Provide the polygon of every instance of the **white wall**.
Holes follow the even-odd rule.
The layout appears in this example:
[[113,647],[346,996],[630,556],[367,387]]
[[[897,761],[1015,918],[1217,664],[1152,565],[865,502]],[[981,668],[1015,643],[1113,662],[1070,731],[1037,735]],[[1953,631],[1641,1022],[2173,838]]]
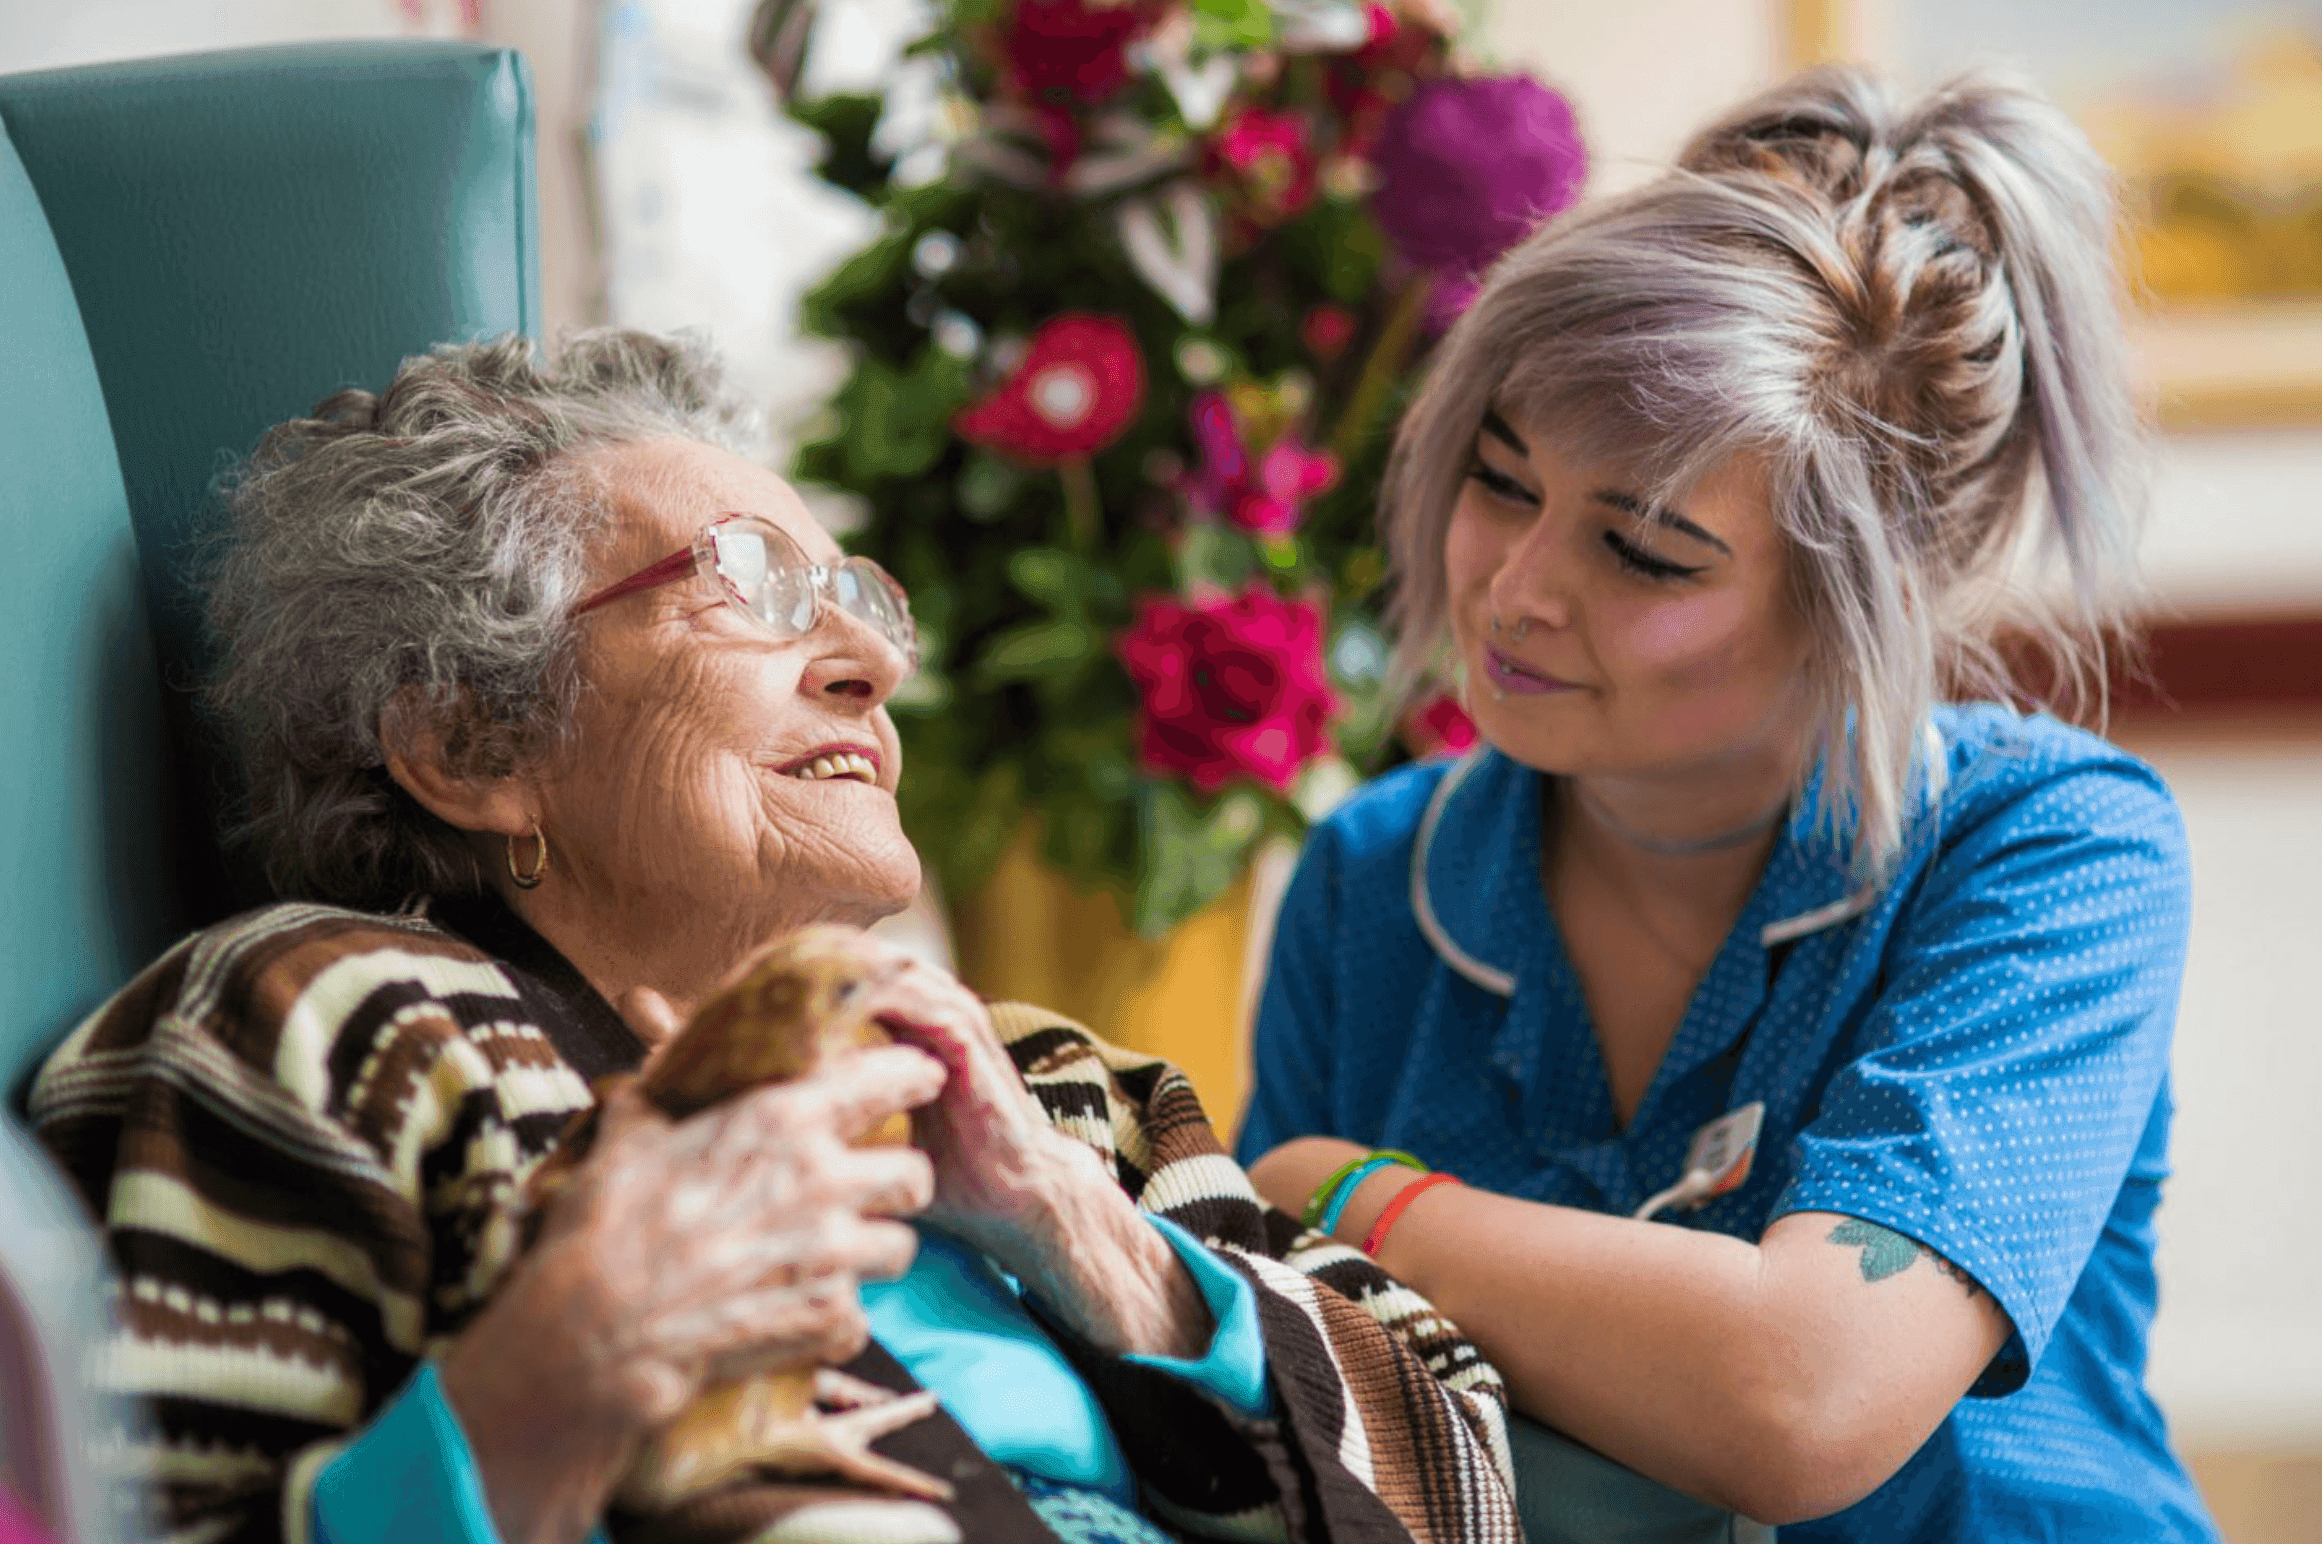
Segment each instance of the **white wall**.
[[2153,1347],[2152,1379],[2188,1447],[2322,1445],[2322,1173],[2315,1100],[2322,1087],[2322,977],[2314,970],[2322,934],[2322,724],[2303,737],[2208,740],[2174,736],[2133,745],[2168,778],[2186,814],[2194,858],[2195,911],[2175,1065],[2177,1170],[2160,1215],[2162,1310]]

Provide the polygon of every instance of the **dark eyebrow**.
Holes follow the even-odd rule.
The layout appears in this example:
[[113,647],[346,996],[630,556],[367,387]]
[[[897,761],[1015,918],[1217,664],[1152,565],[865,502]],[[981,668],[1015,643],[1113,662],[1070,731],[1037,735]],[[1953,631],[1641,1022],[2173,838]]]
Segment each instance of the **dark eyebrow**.
[[1632,495],[1614,488],[1600,488],[1592,492],[1591,499],[1640,519],[1671,528],[1710,546],[1729,557],[1733,556],[1732,549],[1720,538],[1674,510],[1663,507],[1649,507]]
[[1487,409],[1481,420],[1480,429],[1501,441],[1518,454],[1528,458],[1530,454],[1529,447],[1495,410]]

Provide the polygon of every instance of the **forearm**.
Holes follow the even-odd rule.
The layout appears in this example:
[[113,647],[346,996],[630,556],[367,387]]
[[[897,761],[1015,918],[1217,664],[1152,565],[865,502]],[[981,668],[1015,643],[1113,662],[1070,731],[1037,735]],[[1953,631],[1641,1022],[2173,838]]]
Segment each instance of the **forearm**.
[[[1924,1441],[1981,1365],[1930,1334],[1928,1353],[1905,1360],[1894,1355],[1891,1324],[1852,1313],[1864,1288],[1846,1251],[1807,1244],[1795,1230],[1782,1250],[1720,1235],[1439,1185],[1413,1201],[1381,1245],[1380,1265],[1426,1296],[1472,1337],[1505,1376],[1518,1409],[1675,1488],[1772,1523],[1828,1514],[1875,1488]],[[1410,1175],[1399,1173],[1364,1185],[1340,1221],[1338,1237],[1359,1241]]]
[[[1758,1248],[1741,1240],[1520,1202],[1482,1192],[1438,1187],[1411,1203],[1381,1246],[1380,1266],[1421,1293],[1471,1336],[1505,1376],[1517,1409],[1686,1492],[1733,1506],[1731,1461],[1757,1447],[1755,1428],[1785,1424],[1772,1406],[1795,1384],[1782,1379]],[[1363,1238],[1399,1184],[1366,1185],[1340,1222],[1340,1238]]]

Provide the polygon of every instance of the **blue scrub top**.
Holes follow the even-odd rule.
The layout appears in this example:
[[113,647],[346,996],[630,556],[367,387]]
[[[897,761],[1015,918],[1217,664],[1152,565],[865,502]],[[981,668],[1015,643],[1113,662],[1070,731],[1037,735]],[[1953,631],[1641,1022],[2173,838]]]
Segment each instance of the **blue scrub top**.
[[1630,1127],[1618,1125],[1593,1028],[1540,883],[1542,776],[1492,751],[1402,769],[1367,787],[1312,832],[1281,914],[1255,1038],[1255,1093],[1238,1145],[1244,1163],[1294,1135],[1322,1133],[1404,1150],[1505,1195],[1624,1215],[1676,1180],[1693,1131],[1727,1110],[1762,1100],[1766,1121],[1750,1180],[1703,1209],[1660,1220],[1755,1240],[1775,1217],[1805,1209],[1857,1216],[1914,1237],[1973,1275],[2009,1314],[2015,1334],[1973,1390],[1902,1470],[1870,1497],[1832,1518],[1782,1529],[1784,1542],[2216,1539],[2142,1380],[2155,1297],[2153,1216],[2167,1168],[2168,1055],[2190,914],[2183,824],[2159,776],[2114,746],[2052,721],[1982,705],[1937,710],[1908,846],[1891,880],[1872,891],[1851,882],[1842,841],[1801,807],[1700,986]]

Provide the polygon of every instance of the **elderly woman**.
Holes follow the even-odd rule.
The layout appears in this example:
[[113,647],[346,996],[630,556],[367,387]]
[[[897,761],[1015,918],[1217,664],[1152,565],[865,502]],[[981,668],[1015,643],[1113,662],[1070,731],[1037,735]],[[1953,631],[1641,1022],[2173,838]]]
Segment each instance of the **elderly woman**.
[[[210,618],[223,652],[212,698],[249,774],[247,830],[283,895],[170,951],[81,1027],[43,1070],[31,1106],[40,1134],[101,1220],[124,1286],[113,1378],[150,1402],[160,1437],[151,1459],[172,1538],[578,1541],[604,1522],[617,1537],[1514,1538],[1496,1377],[1414,1296],[1339,1248],[1262,1212],[1181,1079],[1045,1015],[985,1008],[960,986],[896,952],[867,979],[912,1041],[836,1055],[794,1080],[672,1122],[620,1080],[600,1083],[597,1137],[541,1218],[521,1216],[525,1177],[595,1103],[592,1083],[635,1068],[759,945],[818,921],[867,923],[914,895],[920,868],[897,823],[899,768],[886,701],[912,667],[915,637],[903,593],[874,564],[845,558],[781,480],[721,446],[715,378],[693,351],[630,333],[576,340],[552,371],[519,339],[439,350],[274,432],[230,491]],[[948,1412],[893,1433],[879,1450],[949,1485],[948,1513],[761,1475],[643,1516],[607,1507],[642,1443],[687,1407],[718,1367],[808,1357],[941,1396]],[[917,1147],[855,1147],[852,1139],[912,1110]]]
[[[1263,1194],[1317,1216],[1444,1308],[1510,1379],[1522,1500],[1532,1538],[1727,1538],[1761,1518],[1798,1541],[2206,1540],[2215,1537],[2142,1380],[2169,1122],[2168,1049],[2189,920],[2185,835],[2160,778],[2115,747],[2049,719],[1945,695],[2009,697],[2003,627],[2090,670],[2142,504],[2105,169],[2061,113],[2026,91],[1970,80],[1903,106],[1856,72],[1810,74],[1706,130],[1670,175],[1537,233],[1503,262],[1446,343],[1399,443],[1388,508],[1407,664],[1449,645],[1484,743],[1469,757],[1395,773],[1342,807],[1312,840],[1286,901],[1257,1032],[1255,1102],[1241,1142]],[[2010,592],[2025,553],[2061,553],[2064,582]],[[1588,1488],[1622,1526],[1601,1532],[1574,1499]]]

